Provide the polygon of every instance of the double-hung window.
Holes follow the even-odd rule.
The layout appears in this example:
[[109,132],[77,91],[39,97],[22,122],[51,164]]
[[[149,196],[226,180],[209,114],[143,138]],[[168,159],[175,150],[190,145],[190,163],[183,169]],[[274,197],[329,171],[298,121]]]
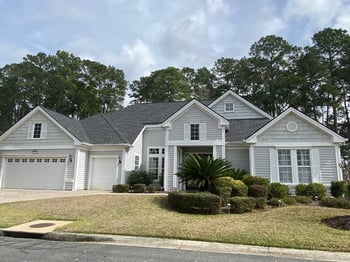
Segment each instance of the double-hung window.
[[184,126],[184,140],[205,140],[207,139],[206,134],[206,123],[200,123],[196,122],[198,123],[185,123]]
[[278,152],[278,163],[279,181],[282,183],[291,183],[295,184],[304,183],[308,183],[312,182],[312,176],[311,161],[310,150],[306,149],[279,149]]
[[156,179],[159,179],[160,175],[164,174],[164,164],[165,148],[161,147],[152,147],[148,148],[148,172],[149,172],[155,175]]

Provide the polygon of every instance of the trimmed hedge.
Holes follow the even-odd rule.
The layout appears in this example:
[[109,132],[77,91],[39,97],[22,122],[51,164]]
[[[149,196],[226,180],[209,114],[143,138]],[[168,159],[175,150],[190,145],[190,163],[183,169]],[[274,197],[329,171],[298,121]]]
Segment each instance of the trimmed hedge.
[[346,196],[348,195],[348,191],[347,184],[345,181],[332,181],[331,184],[330,191],[332,196],[337,198],[339,197]]
[[323,184],[319,183],[311,183],[307,184],[298,184],[295,188],[297,197],[298,196],[307,196],[311,197],[315,199],[317,197],[319,200],[325,198],[326,196],[327,191],[325,186]]
[[136,184],[144,184],[147,186],[151,184],[156,178],[154,174],[148,172],[143,170],[135,170],[130,173],[127,181],[130,186],[132,186]]
[[349,199],[339,198],[325,198],[320,201],[320,205],[322,206],[336,208],[346,209],[350,209],[350,201]]
[[146,191],[146,187],[148,187],[144,184],[134,184],[133,187],[133,192],[136,193],[144,193]]
[[258,209],[264,209],[266,207],[267,203],[267,199],[264,197],[257,197],[259,198],[255,198],[256,203],[255,208]]
[[285,204],[290,205],[296,205],[298,203],[296,199],[294,198],[296,197],[291,197],[289,196],[282,199],[282,200]]
[[236,213],[241,213],[250,212],[255,208],[256,204],[256,200],[252,197],[233,197],[231,198],[230,199],[230,208],[231,212]]
[[229,199],[231,196],[231,187],[228,186],[224,187],[217,187],[213,190],[210,192],[216,195],[220,196],[220,197],[222,201],[222,205],[226,205],[228,203]]
[[284,204],[282,200],[277,198],[272,198],[268,200],[268,204],[271,206],[276,207],[280,207],[284,205],[282,204]]
[[247,186],[240,180],[234,180],[233,184],[231,186],[231,195],[232,197],[239,196],[247,196],[248,194],[248,186]]
[[297,203],[304,204],[308,204],[306,205],[313,203],[313,201],[310,197],[306,196],[296,196],[295,199],[297,202]]
[[248,196],[253,197],[267,197],[268,190],[266,186],[262,185],[259,185],[255,184],[248,187]]
[[248,186],[248,187],[252,185],[262,185],[267,187],[269,185],[269,181],[268,179],[257,176],[253,176],[247,175],[245,176],[244,176],[242,180],[244,183],[244,184]]
[[299,184],[295,186],[295,192],[296,196],[307,196],[307,185],[305,184]]
[[221,209],[221,199],[219,196],[206,192],[197,193],[177,192],[170,192],[168,195],[168,203],[170,208],[180,212],[194,214],[216,214],[220,213]]
[[154,186],[148,186],[147,188],[147,192],[150,193],[155,193],[156,191],[156,187]]
[[282,183],[271,183],[268,188],[269,192],[268,191],[269,198],[285,198],[289,196],[290,194],[289,187],[286,185],[280,184]]
[[127,184],[116,184],[118,185],[113,185],[112,188],[112,192],[115,193],[123,193],[128,192],[129,188],[129,185]]

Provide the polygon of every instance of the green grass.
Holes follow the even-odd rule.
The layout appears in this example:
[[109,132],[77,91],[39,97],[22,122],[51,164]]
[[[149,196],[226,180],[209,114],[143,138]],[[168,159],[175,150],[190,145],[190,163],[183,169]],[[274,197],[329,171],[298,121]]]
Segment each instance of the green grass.
[[39,219],[74,220],[75,222],[58,230],[68,232],[115,234],[197,240],[279,247],[339,251],[350,251],[350,231],[343,231],[330,228],[320,223],[320,219],[340,215],[350,215],[350,210],[335,209],[313,206],[290,206],[243,214],[198,215],[182,214],[166,209],[166,196],[153,196],[147,195],[141,196],[131,195],[123,196],[117,195],[104,195],[54,199],[12,203],[0,205],[0,228],[3,228]]

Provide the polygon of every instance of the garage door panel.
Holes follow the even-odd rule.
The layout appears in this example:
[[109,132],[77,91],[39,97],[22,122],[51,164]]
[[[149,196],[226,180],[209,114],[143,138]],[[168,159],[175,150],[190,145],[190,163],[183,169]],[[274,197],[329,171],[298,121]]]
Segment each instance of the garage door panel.
[[94,189],[112,190],[112,185],[116,183],[117,169],[117,165],[116,158],[114,157],[112,158],[93,158],[92,161],[92,168],[91,173],[92,175],[91,188]]
[[10,158],[6,159],[5,168],[3,186],[5,188],[39,189],[50,189],[63,190],[64,177],[66,168],[65,158],[28,158],[20,157],[18,158]]

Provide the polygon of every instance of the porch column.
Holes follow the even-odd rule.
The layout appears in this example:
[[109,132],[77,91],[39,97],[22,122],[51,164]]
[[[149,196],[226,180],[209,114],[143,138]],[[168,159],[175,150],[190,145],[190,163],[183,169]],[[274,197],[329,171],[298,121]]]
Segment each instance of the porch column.
[[176,174],[178,171],[178,155],[177,150],[178,152],[177,148],[179,147],[175,146],[174,145],[173,154],[174,158],[173,165],[173,190],[178,188],[178,179]]
[[257,175],[255,173],[255,160],[254,151],[254,147],[255,146],[251,145],[249,147],[249,154],[250,174],[253,176]]

